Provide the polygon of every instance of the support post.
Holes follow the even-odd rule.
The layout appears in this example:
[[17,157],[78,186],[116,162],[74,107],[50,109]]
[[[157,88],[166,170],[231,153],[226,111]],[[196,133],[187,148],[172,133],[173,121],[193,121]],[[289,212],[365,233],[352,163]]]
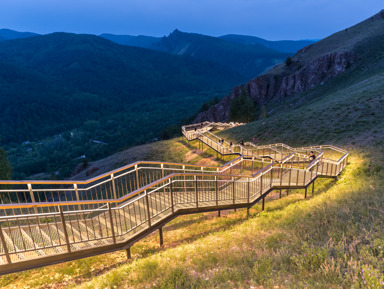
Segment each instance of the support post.
[[280,189],[279,192],[280,200],[282,197],[282,189]]
[[263,197],[262,200],[262,211],[264,211],[265,207],[265,197]]
[[314,190],[315,182],[314,180],[312,187],[312,195],[314,195]]
[[127,259],[131,259],[132,258],[131,255],[131,249],[130,251],[131,247],[128,247],[126,250]]
[[221,210],[218,210],[218,217],[221,217]]
[[247,217],[246,215],[247,219],[248,219],[250,215],[250,209],[251,208],[247,207]]
[[163,246],[163,229],[161,226],[159,229],[160,244],[160,246]]
[[307,197],[307,187],[305,187],[305,200]]

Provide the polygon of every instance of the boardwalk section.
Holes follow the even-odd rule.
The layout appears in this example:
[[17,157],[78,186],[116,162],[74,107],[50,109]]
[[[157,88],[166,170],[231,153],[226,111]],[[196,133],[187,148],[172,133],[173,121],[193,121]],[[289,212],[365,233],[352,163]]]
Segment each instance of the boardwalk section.
[[[197,140],[212,148],[222,155],[235,154],[239,155],[236,159],[220,167],[154,162],[138,162],[85,181],[0,181],[0,274],[9,273],[129,248],[139,240],[181,214],[185,214],[239,208],[249,208],[254,204],[263,199],[274,189],[306,188],[319,177],[336,177],[348,163],[348,152],[332,146],[319,146],[303,148],[292,148],[283,144],[260,146],[250,143],[232,145],[219,139],[213,132],[238,125],[237,124],[205,123],[182,127],[183,134],[189,141]],[[311,151],[315,151],[317,157],[310,162],[307,155]]]

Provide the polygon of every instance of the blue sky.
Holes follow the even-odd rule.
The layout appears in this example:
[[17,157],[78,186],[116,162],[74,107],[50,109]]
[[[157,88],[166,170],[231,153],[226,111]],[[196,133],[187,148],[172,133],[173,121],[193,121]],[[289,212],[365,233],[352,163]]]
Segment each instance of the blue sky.
[[0,0],[0,28],[7,28],[20,31],[30,31],[44,34],[57,31],[98,34],[104,33],[160,36],[167,35],[175,29],[187,32],[193,32],[215,36],[230,34],[252,35],[272,40],[287,39],[319,39],[360,22],[384,8],[384,0]]

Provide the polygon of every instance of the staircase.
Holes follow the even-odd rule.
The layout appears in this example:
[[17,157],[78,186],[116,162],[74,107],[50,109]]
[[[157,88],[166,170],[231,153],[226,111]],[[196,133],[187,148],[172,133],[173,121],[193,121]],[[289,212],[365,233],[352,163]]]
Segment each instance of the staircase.
[[[223,155],[238,154],[239,157],[221,167],[155,162],[137,162],[102,175],[85,181],[0,181],[0,274],[5,274],[119,250],[129,249],[134,243],[165,224],[179,215],[193,213],[239,208],[248,208],[264,198],[274,189],[305,189],[319,177],[336,177],[347,164],[349,152],[332,146],[320,146],[301,148],[292,148],[284,144],[261,146],[250,143],[231,145],[227,142],[221,143],[219,138],[211,132],[242,124],[204,123],[182,127],[184,137],[189,141],[198,140]],[[308,151],[314,151],[317,157],[314,161],[308,162]]]

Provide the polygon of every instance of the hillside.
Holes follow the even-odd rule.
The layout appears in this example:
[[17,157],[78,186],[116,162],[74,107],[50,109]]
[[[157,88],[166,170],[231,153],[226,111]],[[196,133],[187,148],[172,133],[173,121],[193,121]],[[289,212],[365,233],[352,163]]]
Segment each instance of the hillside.
[[231,34],[227,34],[229,35],[225,35],[218,37],[221,39],[235,43],[238,43],[248,45],[256,45],[260,44],[265,46],[274,50],[293,54],[306,46],[313,44],[316,41],[306,40],[297,40],[299,41],[289,40],[269,41],[258,37],[241,35]]
[[37,36],[40,35],[35,33],[29,32],[20,32],[8,29],[0,29],[0,41],[10,40],[15,39],[27,38],[30,37]]
[[192,33],[185,33],[175,29],[169,36],[162,38],[160,42],[154,44],[152,48],[161,51],[166,52],[171,54],[189,56],[199,59],[209,60],[226,66],[240,73],[248,78],[253,78],[267,69],[285,60],[290,54],[276,51],[260,44],[248,45],[230,42],[224,40],[219,38]]
[[[119,45],[98,36],[55,33],[47,35],[0,42],[0,56],[2,68],[0,74],[0,108],[4,113],[0,115],[0,133],[2,144],[6,146],[17,177],[23,178],[29,175],[48,171],[55,172],[63,166],[66,171],[58,172],[67,177],[75,158],[84,155],[90,160],[96,159],[130,146],[145,143],[159,136],[168,125],[180,123],[184,119],[193,116],[204,103],[215,97],[221,97],[234,85],[241,83],[246,79],[237,73],[218,64],[139,48]],[[30,142],[30,145],[19,145],[24,142]],[[105,144],[93,143],[94,139]]]
[[[380,12],[372,17],[350,28],[341,31],[300,50],[289,62],[278,65],[273,68],[266,73],[241,86],[234,88],[232,92],[219,103],[211,108],[206,112],[200,114],[196,120],[198,122],[203,120],[220,121],[228,121],[230,117],[230,109],[232,101],[235,97],[238,97],[245,91],[248,97],[252,99],[258,108],[262,105],[268,105],[270,108],[270,112],[277,111],[271,109],[277,103],[283,100],[287,101],[292,100],[289,106],[295,106],[295,103],[301,102],[299,95],[327,82],[348,70],[352,70],[356,73],[370,73],[370,70],[379,68],[382,63],[382,58],[384,27],[384,12]],[[367,65],[371,66],[366,69]]]

